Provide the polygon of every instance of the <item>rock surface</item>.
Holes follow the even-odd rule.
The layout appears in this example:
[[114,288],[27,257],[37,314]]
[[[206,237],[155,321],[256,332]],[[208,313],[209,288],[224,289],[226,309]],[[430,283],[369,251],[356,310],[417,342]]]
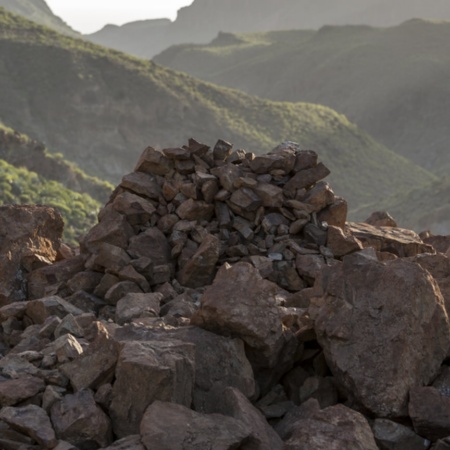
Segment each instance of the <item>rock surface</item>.
[[346,223],[347,204],[322,180],[329,173],[313,151],[301,151],[296,143],[285,142],[269,154],[256,156],[220,140],[213,149],[192,139],[185,146],[160,150],[146,148],[133,173],[126,175],[100,213],[99,222],[83,239],[79,252],[58,252],[61,224],[54,210],[38,207],[7,207],[0,210],[0,221],[24,218],[16,230],[3,226],[0,257],[0,353],[0,447],[8,450],[53,448],[61,450],[199,448],[256,450],[283,449],[377,449],[407,450],[448,448],[450,375],[450,335],[448,318],[450,291],[449,239],[400,229],[387,214],[374,214],[367,224]]

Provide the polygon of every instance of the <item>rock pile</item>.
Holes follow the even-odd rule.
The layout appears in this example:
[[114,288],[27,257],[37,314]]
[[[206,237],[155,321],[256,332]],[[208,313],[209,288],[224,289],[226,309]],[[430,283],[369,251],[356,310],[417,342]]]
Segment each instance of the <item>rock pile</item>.
[[[49,230],[59,230],[61,219],[36,206],[35,220],[46,227],[41,229],[31,220],[23,242],[46,242],[50,254],[41,255],[36,246],[12,246],[6,232],[2,242],[2,258],[14,261],[14,279],[2,277],[2,286],[16,286],[19,273],[20,289],[6,289],[0,310],[1,333],[0,390],[0,449],[187,449],[367,449],[450,449],[450,329],[450,260],[431,245],[437,241],[442,250],[450,238],[428,239],[428,245],[414,232],[397,228],[392,218],[379,213],[363,224],[346,223],[347,205],[323,180],[329,172],[312,151],[301,151],[296,144],[287,141],[263,157],[232,148],[230,144],[220,140],[213,149],[190,139],[188,146],[161,150],[145,149],[133,173],[126,175],[99,216],[99,222],[83,239],[78,256],[57,254],[61,232],[49,236]],[[3,209],[0,220],[10,220]]]

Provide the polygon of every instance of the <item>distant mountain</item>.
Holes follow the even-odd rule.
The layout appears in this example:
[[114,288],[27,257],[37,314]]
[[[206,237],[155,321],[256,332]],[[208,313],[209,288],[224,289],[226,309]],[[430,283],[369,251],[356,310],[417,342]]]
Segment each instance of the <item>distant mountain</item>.
[[44,0],[0,0],[0,6],[14,13],[45,26],[47,26],[61,33],[76,37],[81,37],[80,33],[75,31],[60,18],[53,13]]
[[312,104],[271,102],[199,81],[189,76],[88,43],[63,36],[6,12],[0,12],[0,119],[10,126],[25,132],[33,138],[45,142],[50,150],[57,149],[89,173],[115,182],[133,166],[139,155],[147,145],[164,147],[179,146],[192,137],[212,145],[219,137],[231,141],[235,146],[260,153],[271,149],[285,139],[299,141],[303,148],[315,149],[332,171],[331,181],[338,194],[346,197],[354,207],[382,199],[401,188],[405,189],[434,181],[432,175],[391,152],[333,110]]
[[218,32],[256,32],[276,30],[303,29],[317,29],[325,25],[365,24],[376,26],[391,26],[412,18],[450,19],[450,2],[446,0],[378,0],[229,0],[195,0],[191,5],[180,9],[177,18],[174,22],[165,22],[152,20],[129,24],[119,27],[108,26],[97,32],[86,37],[94,42],[141,57],[150,58],[172,45],[186,43],[207,43],[216,36]]
[[[27,137],[0,124],[0,204],[44,204],[58,208],[65,221],[64,240],[75,244],[82,234],[87,232],[97,221],[97,213],[111,189],[108,185],[85,175],[81,170],[66,162],[62,157],[49,154],[43,146]],[[90,194],[83,192],[83,188],[92,192],[99,197],[95,200]]]
[[222,34],[209,45],[201,46],[185,45],[170,48],[155,58],[157,62],[208,81],[239,89],[252,94],[279,101],[305,101],[327,105],[345,115],[388,147],[425,168],[444,175],[450,170],[450,129],[448,125],[450,114],[450,54],[448,47],[450,40],[450,22],[435,22],[420,20],[412,20],[395,27],[385,29],[362,26],[332,27],[328,26],[316,31],[293,31],[240,35]]

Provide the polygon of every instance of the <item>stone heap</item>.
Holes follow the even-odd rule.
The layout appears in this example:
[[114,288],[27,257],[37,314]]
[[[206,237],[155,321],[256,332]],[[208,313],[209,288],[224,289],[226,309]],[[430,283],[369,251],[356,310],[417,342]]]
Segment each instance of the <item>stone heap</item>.
[[398,228],[390,216],[377,212],[365,223],[346,223],[347,205],[323,180],[329,172],[312,151],[303,151],[288,141],[262,157],[233,148],[222,140],[212,149],[191,139],[186,147],[144,151],[133,173],[125,176],[99,215],[99,222],[84,238],[77,256],[60,246],[60,217],[47,208],[14,207],[0,210],[0,222],[6,224],[23,212],[29,220],[15,230],[2,230],[1,257],[5,268],[14,263],[1,279],[2,292],[0,314],[0,449],[166,450],[207,448],[220,450],[333,449],[389,450],[450,449],[450,261],[450,237],[423,236]]

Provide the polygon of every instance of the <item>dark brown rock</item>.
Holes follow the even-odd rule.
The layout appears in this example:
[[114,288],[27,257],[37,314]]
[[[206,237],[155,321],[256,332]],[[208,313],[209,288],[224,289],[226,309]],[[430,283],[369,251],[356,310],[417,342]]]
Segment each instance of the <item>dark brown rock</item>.
[[153,317],[159,317],[160,305],[163,295],[159,293],[130,293],[122,297],[117,304],[116,309],[115,322],[121,325],[136,318]]
[[176,212],[179,217],[184,220],[194,221],[211,220],[214,213],[214,206],[203,201],[196,201],[192,199],[189,199],[184,202],[177,208]]
[[336,405],[314,413],[307,418],[299,420],[295,425],[292,435],[289,440],[285,443],[284,450],[321,450],[325,449],[336,450],[378,450],[378,449],[369,425],[363,415],[342,405]]
[[432,387],[415,387],[410,391],[409,410],[409,415],[411,418],[416,432],[420,435],[434,441],[450,436],[450,397],[444,396],[436,389]]
[[442,296],[436,283],[430,275],[417,265],[400,259],[384,263],[377,262],[375,255],[369,256],[363,251],[344,257],[343,263],[325,269],[317,282],[309,311],[314,322],[318,341],[322,346],[328,365],[338,381],[346,390],[349,396],[375,414],[384,417],[395,417],[406,413],[408,394],[411,388],[429,383],[436,374],[450,346],[450,332]]
[[39,378],[28,375],[24,375],[18,378],[0,381],[0,406],[10,406],[15,405],[34,396],[45,389],[45,383]]
[[114,384],[110,412],[115,434],[120,437],[138,433],[139,425],[146,408],[156,400],[169,401],[190,406],[192,399],[192,392],[194,381],[194,347],[189,343],[174,340],[170,341],[140,342],[125,342],[121,351],[115,374],[116,380]]
[[160,265],[168,264],[172,262],[170,245],[164,234],[157,228],[150,228],[130,239],[130,244],[127,251],[134,258],[144,257],[149,258],[152,260],[155,266]]
[[288,192],[294,192],[299,189],[307,188],[313,185],[328,176],[330,173],[329,169],[324,166],[323,163],[319,163],[319,164],[313,167],[299,171],[285,184],[284,189]]
[[398,227],[398,226],[395,220],[388,212],[384,211],[376,211],[378,212],[373,212],[364,222],[370,225],[381,227]]
[[57,443],[56,437],[50,419],[45,411],[41,408],[35,405],[29,405],[21,407],[5,407],[0,410],[0,420],[4,421],[14,429],[29,436],[45,449],[51,449],[55,447]]
[[66,441],[80,448],[92,448],[105,447],[112,442],[112,437],[111,424],[109,418],[95,402],[92,391],[87,390],[81,390],[72,395],[68,394],[62,400],[55,403],[51,409],[51,418],[57,437]]
[[83,313],[83,311],[68,302],[59,296],[53,296],[30,301],[27,303],[26,314],[35,324],[42,324],[49,316],[56,316],[62,319],[67,315],[71,314],[75,316]]
[[385,419],[375,419],[372,429],[374,434],[375,440],[380,449],[381,450],[424,450],[429,449],[430,441],[414,433],[414,431],[407,427],[398,423]]
[[215,235],[208,234],[204,239],[196,252],[190,260],[186,263],[178,274],[177,278],[181,285],[196,288],[208,285],[212,283],[216,270],[216,264],[219,258],[220,246],[220,241]]
[[242,448],[247,441],[251,431],[237,420],[233,418],[218,414],[204,415],[200,414],[180,405],[156,401],[145,410],[140,427],[141,440],[147,450],[155,449],[162,450],[171,450],[175,449],[192,450],[202,449],[227,450]]
[[126,216],[128,221],[132,225],[143,225],[147,223],[156,210],[151,202],[138,195],[125,191],[116,196],[112,204],[114,209],[118,212]]
[[161,152],[152,148],[153,147],[149,147],[144,150],[137,163],[135,168],[135,172],[141,172],[154,175],[159,175],[163,176],[169,173],[173,168],[173,161],[169,159]]
[[120,186],[131,191],[135,193],[149,198],[154,200],[158,200],[161,193],[161,189],[156,180],[155,177],[149,174],[141,172],[133,172],[124,176],[122,179]]

